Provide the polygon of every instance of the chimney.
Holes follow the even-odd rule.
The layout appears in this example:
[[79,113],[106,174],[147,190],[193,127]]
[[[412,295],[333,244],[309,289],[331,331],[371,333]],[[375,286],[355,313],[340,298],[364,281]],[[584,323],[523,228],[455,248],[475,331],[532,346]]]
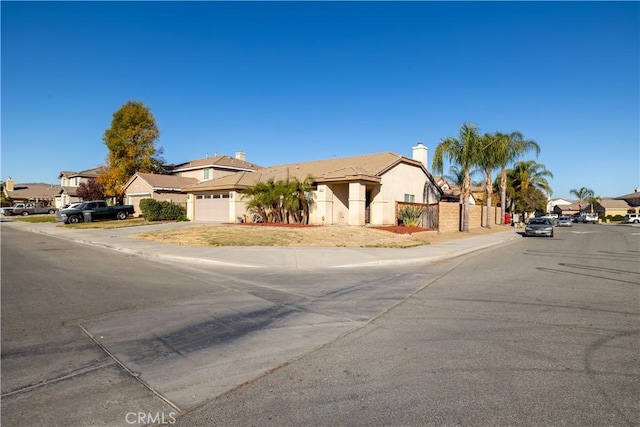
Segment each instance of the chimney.
[[242,161],[245,161],[245,153],[241,151],[239,151],[235,153],[235,158]]
[[11,177],[8,177],[5,183],[5,188],[7,192],[11,192],[14,191],[14,182]]
[[428,171],[428,162],[428,147],[424,146],[422,142],[418,142],[417,146],[412,147],[412,157],[413,159],[421,162]]

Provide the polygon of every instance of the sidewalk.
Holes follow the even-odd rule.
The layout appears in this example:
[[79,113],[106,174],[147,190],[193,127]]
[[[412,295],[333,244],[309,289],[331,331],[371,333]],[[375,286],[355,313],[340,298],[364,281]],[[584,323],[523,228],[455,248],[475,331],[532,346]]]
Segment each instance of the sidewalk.
[[458,239],[443,243],[400,249],[375,248],[259,247],[191,247],[136,239],[131,236],[147,231],[196,226],[197,222],[174,223],[112,229],[72,229],[61,227],[53,223],[28,223],[20,221],[2,220],[0,227],[12,227],[26,231],[40,233],[94,246],[115,250],[149,259],[161,261],[174,261],[240,268],[265,268],[311,270],[331,268],[348,268],[373,266],[412,265],[450,259],[520,238],[516,230]]

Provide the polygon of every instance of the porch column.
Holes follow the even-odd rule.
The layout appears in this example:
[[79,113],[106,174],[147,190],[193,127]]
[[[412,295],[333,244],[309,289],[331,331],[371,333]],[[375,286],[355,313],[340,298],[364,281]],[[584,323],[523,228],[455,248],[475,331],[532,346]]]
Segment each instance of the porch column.
[[243,201],[239,192],[235,191],[229,191],[229,216],[228,218],[230,223],[235,223],[239,222],[241,218],[244,219],[246,214],[244,201]]
[[313,219],[310,218],[310,222],[317,225],[329,225],[333,224],[332,207],[331,203],[332,193],[328,185],[324,184],[318,184],[316,193],[315,191],[316,198],[315,202],[316,206],[316,212],[313,216]]
[[349,185],[349,225],[356,225],[360,226],[365,225],[365,214],[366,192],[366,186],[358,182],[351,182]]

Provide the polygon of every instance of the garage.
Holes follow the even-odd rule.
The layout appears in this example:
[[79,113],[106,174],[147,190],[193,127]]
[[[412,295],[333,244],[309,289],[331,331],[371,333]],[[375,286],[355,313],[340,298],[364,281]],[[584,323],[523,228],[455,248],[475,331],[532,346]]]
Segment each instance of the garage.
[[224,222],[229,222],[229,193],[224,194],[200,194],[195,196],[195,221],[201,221]]

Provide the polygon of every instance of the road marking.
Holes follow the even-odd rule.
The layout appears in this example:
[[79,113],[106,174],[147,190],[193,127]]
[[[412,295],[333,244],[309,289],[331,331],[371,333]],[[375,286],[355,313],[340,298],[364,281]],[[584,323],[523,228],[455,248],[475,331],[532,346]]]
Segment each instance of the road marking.
[[598,233],[598,231],[571,231],[572,233],[579,234],[585,234]]

